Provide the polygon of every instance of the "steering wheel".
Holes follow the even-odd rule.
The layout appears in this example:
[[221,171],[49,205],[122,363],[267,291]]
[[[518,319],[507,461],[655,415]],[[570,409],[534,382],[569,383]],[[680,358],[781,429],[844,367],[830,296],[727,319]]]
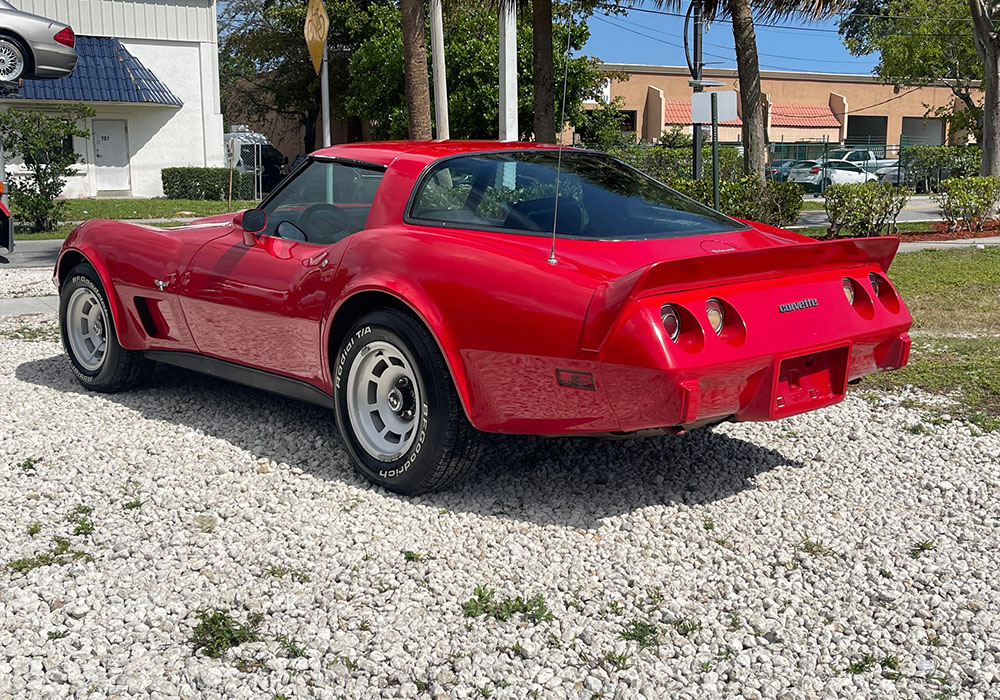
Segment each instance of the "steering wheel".
[[331,240],[326,241],[327,231],[316,231],[308,226],[310,218],[317,213],[322,212],[329,215],[343,231],[346,235],[354,231],[354,223],[349,216],[338,206],[323,201],[309,206],[301,212],[294,224],[305,233],[309,241],[318,243],[327,242],[331,243],[339,240],[340,236],[330,235]]

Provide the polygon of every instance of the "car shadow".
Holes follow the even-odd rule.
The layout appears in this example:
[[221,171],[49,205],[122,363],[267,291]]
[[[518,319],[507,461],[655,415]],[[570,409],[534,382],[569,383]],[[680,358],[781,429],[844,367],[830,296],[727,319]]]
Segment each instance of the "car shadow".
[[[476,474],[446,491],[407,498],[370,485],[354,471],[336,433],[331,411],[174,367],[158,366],[147,387],[140,390],[99,396],[139,412],[146,419],[160,420],[224,440],[249,451],[256,458],[285,463],[323,479],[340,481],[391,498],[455,512],[469,512],[544,525],[555,524],[589,530],[599,526],[601,519],[618,516],[649,506],[673,503],[696,505],[722,500],[754,487],[755,476],[775,468],[803,466],[780,452],[703,428],[681,436],[663,436],[624,440],[601,440],[590,438],[544,438],[532,436],[487,436],[487,452]],[[92,395],[79,385],[62,355],[23,363],[15,369],[16,378],[62,392]]]

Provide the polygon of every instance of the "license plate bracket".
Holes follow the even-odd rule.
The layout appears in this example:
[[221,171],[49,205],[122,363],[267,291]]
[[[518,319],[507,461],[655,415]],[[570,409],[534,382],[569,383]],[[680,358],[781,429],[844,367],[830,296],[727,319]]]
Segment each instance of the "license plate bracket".
[[771,418],[780,418],[800,413],[836,403],[842,399],[846,391],[850,346],[844,346],[781,359],[776,377],[771,406]]

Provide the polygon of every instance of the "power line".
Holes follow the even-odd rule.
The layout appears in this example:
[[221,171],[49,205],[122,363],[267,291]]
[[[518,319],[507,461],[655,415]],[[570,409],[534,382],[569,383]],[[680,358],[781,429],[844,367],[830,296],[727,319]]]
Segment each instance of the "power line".
[[[755,29],[759,28],[818,33],[835,34],[840,35],[840,30],[769,23],[760,23],[754,22]],[[630,7],[627,11],[663,16],[683,18],[683,14],[659,10],[654,10],[646,8]],[[955,33],[935,33],[901,32],[895,35],[902,36],[925,37],[954,37]],[[712,22],[731,24],[731,20],[727,19],[715,18]],[[597,6],[606,9],[615,9],[616,5],[601,4]],[[903,17],[894,17],[899,20]],[[915,17],[911,19],[921,19]]]

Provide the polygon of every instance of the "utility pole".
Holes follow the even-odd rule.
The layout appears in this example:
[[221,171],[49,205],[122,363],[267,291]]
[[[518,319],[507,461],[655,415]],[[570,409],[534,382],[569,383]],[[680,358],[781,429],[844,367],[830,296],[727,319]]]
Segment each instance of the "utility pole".
[[[684,35],[684,46],[689,69],[692,79],[689,84],[693,87],[693,92],[698,93],[703,91],[702,81],[703,65],[702,39],[703,31],[703,0],[692,0],[685,18]],[[693,134],[693,174],[695,179],[700,179],[702,175],[702,137],[701,124],[692,124]],[[694,23],[693,50],[694,54],[693,61],[688,51],[688,20],[693,16]]]
[[500,48],[499,53],[500,73],[499,104],[500,108],[499,121],[499,140],[504,141],[514,141],[518,139],[517,84],[516,3],[512,0],[504,0],[500,2],[499,17],[499,38]]
[[434,113],[437,139],[450,139],[448,96],[447,98],[446,67],[444,49],[442,4],[441,0],[430,0],[430,17],[432,64],[434,91]]

